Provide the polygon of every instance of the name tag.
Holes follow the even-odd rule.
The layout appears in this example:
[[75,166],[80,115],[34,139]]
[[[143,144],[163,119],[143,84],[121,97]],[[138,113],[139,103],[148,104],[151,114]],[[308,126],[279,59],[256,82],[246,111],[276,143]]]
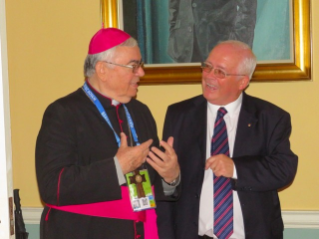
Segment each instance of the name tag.
[[154,195],[152,191],[149,175],[148,170],[146,169],[139,169],[141,170],[136,170],[127,174],[126,175],[127,184],[128,186],[130,199],[133,211],[137,212],[138,211],[156,208],[155,199]]

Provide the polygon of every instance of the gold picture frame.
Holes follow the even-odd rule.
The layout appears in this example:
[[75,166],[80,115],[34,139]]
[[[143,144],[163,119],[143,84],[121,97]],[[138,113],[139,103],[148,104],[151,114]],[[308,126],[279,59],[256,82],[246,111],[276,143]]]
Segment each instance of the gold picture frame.
[[[279,62],[258,64],[252,78],[252,81],[257,82],[290,81],[311,80],[312,53],[312,49],[310,15],[310,0],[292,0],[293,20],[293,52],[294,58],[291,63],[281,63]],[[145,85],[166,84],[184,84],[199,83],[201,80],[201,73],[199,65],[197,66],[192,65],[188,66],[184,64],[170,64],[173,66],[162,66],[146,65],[145,70],[145,76],[141,79],[140,83]],[[122,25],[119,19],[119,4],[121,0],[101,0],[102,8],[102,20],[105,27],[118,27]]]

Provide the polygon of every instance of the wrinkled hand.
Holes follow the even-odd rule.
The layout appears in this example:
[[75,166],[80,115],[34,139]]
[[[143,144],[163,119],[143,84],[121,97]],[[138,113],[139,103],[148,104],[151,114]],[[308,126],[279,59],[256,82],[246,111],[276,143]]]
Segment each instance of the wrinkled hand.
[[206,163],[205,169],[211,168],[214,173],[217,177],[222,176],[229,178],[233,177],[233,175],[234,163],[232,159],[227,156],[223,154],[220,154],[212,156],[206,161]]
[[155,147],[152,147],[150,152],[148,154],[147,162],[152,166],[165,181],[169,183],[173,181],[178,177],[180,173],[180,169],[177,156],[173,147],[174,138],[173,137],[169,137],[167,141],[168,142],[162,141],[161,140],[160,144],[165,150],[165,152],[163,152],[159,149]]
[[134,170],[139,167],[142,163],[144,163],[149,152],[149,148],[153,141],[154,140],[150,139],[143,143],[137,146],[131,147],[127,145],[127,139],[125,133],[122,132],[120,135],[121,139],[121,144],[117,152],[116,156],[118,160],[122,170],[124,174],[128,173]]

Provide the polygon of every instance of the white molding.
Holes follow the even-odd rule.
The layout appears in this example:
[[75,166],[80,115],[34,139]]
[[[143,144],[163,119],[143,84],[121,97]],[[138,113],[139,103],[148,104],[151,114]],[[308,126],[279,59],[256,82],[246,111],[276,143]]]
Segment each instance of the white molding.
[[319,229],[319,211],[282,211],[282,215],[285,227],[286,228],[306,228]]
[[[306,228],[319,229],[319,211],[282,211],[282,215],[285,227],[286,228]],[[21,209],[23,210],[22,211],[25,224],[39,224],[40,222],[41,214],[43,209],[41,208],[33,208],[25,207]]]
[[43,210],[43,208],[41,207],[22,207],[22,213],[25,225],[26,224],[40,224],[41,215]]

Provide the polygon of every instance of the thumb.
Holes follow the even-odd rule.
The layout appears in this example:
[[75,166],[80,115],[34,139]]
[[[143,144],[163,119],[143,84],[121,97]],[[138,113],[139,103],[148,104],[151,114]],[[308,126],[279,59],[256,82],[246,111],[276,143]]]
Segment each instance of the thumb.
[[146,141],[141,144],[140,145],[141,148],[148,149],[151,145],[153,141],[154,140],[150,139]]
[[171,136],[170,136],[167,141],[167,142],[173,149],[174,138]]
[[122,148],[127,147],[127,138],[124,132],[122,132],[120,133],[121,143],[120,148]]

